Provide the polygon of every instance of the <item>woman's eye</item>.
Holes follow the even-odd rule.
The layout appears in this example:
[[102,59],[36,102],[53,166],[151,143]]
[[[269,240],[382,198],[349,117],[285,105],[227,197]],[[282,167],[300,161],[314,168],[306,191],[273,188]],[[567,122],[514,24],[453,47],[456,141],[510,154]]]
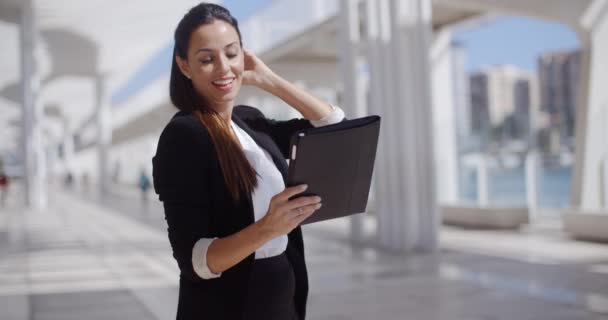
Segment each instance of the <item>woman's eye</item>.
[[227,54],[226,56],[230,59],[237,57],[237,54]]
[[198,61],[200,61],[200,63],[205,64],[211,63],[212,61],[212,59],[203,59]]

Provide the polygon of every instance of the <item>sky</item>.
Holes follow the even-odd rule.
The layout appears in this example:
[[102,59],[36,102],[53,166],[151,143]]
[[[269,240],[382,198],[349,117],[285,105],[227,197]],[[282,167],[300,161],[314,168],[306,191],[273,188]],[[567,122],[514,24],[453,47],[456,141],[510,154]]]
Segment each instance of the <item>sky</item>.
[[536,70],[536,59],[542,53],[555,50],[574,49],[579,47],[579,42],[574,31],[568,27],[561,24],[519,16],[505,16],[471,29],[460,31],[454,35],[454,40],[460,43],[464,46],[467,70],[476,70],[483,66],[501,64],[512,64],[531,71]]
[[[274,0],[223,0],[221,4],[222,6],[226,7],[237,20],[242,21],[250,16],[257,11],[271,4]],[[300,0],[293,0],[298,1]]]

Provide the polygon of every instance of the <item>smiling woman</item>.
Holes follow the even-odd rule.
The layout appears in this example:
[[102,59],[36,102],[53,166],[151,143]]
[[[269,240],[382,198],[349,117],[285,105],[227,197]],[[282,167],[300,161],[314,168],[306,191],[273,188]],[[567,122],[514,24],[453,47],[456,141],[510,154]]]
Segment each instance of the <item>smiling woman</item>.
[[240,35],[231,24],[222,20],[216,20],[209,24],[198,28],[190,35],[190,47],[185,57],[176,56],[176,60],[182,73],[191,80],[197,91],[206,98],[206,102],[217,107],[218,112],[226,111],[230,102],[235,98],[241,84],[244,67],[242,56]]
[[[289,139],[297,130],[336,123],[345,119],[343,111],[320,100],[277,75],[257,57],[244,49],[237,21],[225,8],[214,4],[201,3],[189,11],[178,24],[175,33],[175,43],[170,82],[170,98],[179,111],[169,122],[161,135],[153,162],[154,187],[164,205],[169,239],[180,270],[180,286],[177,319],[305,319],[308,282],[300,223],[321,207],[320,197],[292,197],[306,190],[305,186],[285,187]],[[255,107],[233,105],[242,85],[254,86],[278,97],[297,110],[306,118],[283,121],[268,119]]]

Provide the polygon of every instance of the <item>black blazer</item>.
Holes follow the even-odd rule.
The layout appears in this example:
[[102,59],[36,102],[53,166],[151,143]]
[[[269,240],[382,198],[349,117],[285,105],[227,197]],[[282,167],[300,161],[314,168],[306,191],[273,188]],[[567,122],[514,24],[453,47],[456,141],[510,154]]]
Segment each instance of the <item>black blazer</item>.
[[[242,304],[247,293],[249,276],[254,253],[222,274],[220,278],[203,280],[194,272],[191,260],[193,246],[199,238],[224,237],[239,231],[255,222],[251,197],[246,197],[237,203],[231,198],[224,180],[212,141],[206,128],[193,114],[179,111],[164,128],[159,140],[156,154],[153,159],[153,174],[155,190],[164,206],[169,240],[180,270],[180,283],[177,319],[241,319]],[[285,159],[289,157],[289,139],[296,130],[313,127],[307,119],[294,119],[283,121],[267,119],[258,109],[247,106],[235,106],[232,113],[232,120],[251,136],[256,143],[271,155],[274,163],[286,182],[288,166]],[[288,244],[286,254],[294,269],[296,284],[295,305],[301,320],[305,318],[308,284],[307,271],[304,258],[304,248],[301,230],[299,226],[288,234]]]

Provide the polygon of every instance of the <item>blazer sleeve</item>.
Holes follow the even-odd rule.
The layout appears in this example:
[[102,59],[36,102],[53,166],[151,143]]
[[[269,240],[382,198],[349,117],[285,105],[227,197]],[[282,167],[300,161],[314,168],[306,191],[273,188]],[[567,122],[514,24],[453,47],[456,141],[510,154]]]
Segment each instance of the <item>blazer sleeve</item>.
[[[248,124],[268,134],[273,140],[279,148],[284,158],[289,158],[289,146],[292,135],[296,132],[303,129],[307,129],[315,127],[310,120],[303,118],[296,118],[288,120],[278,120],[267,118],[259,109],[248,106],[240,106],[247,109],[248,117],[244,119],[248,122]],[[317,121],[316,126],[324,125],[323,121]],[[344,116],[341,121],[348,120]],[[338,111],[342,112],[341,109]]]
[[169,240],[182,277],[195,281],[202,281],[194,270],[192,262],[192,253],[195,243],[202,238],[213,238],[213,233],[210,227],[212,204],[212,198],[208,171],[210,155],[208,153],[213,151],[208,133],[194,122],[186,117],[174,118],[167,126],[160,137],[156,154],[153,159],[153,168],[154,188],[163,204],[167,223]]

